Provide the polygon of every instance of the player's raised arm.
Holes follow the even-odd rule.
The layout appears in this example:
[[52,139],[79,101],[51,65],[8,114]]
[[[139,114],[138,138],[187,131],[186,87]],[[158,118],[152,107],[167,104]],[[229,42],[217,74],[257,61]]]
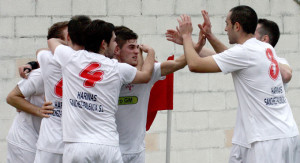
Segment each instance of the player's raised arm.
[[204,21],[202,25],[198,24],[199,28],[202,28],[203,34],[205,35],[209,42],[212,46],[216,52],[216,53],[220,53],[228,49],[221,41],[217,39],[217,37],[213,34],[211,30],[212,26],[208,15],[208,12],[204,10],[201,11]]
[[[190,71],[195,72],[218,72],[222,71],[220,69],[214,60],[211,56],[202,58],[198,55],[193,46],[192,37],[191,35],[193,30],[192,26],[191,19],[189,16],[185,15],[181,15],[180,19],[178,19],[179,27],[179,32],[181,36],[183,39],[184,51],[188,66]],[[200,51],[205,44],[205,36],[203,36],[200,41],[200,46],[201,44]]]
[[49,48],[52,53],[53,55],[54,53],[54,52],[57,46],[62,45],[66,45],[65,41],[64,41],[60,39],[54,38],[52,38],[47,41],[48,45]]
[[181,55],[181,56],[174,60],[169,60],[161,63],[161,76],[165,76],[169,74],[174,72],[183,68],[187,65],[187,62],[185,58],[185,55]]
[[146,83],[150,81],[152,74],[153,69],[154,67],[155,57],[155,53],[154,49],[146,45],[140,45],[140,47],[143,51],[144,52],[148,53],[143,65],[141,71],[138,70],[134,79],[132,82],[133,83]]
[[[216,54],[214,51],[204,47],[203,46],[201,50],[201,42],[200,42],[204,33],[201,31],[200,30],[199,35],[198,41],[197,43],[193,42],[193,45],[196,51],[199,55],[199,56],[203,57],[210,56]],[[165,34],[167,39],[167,40],[175,43],[179,45],[183,45],[183,39],[179,33],[178,28],[177,26],[176,30],[170,29],[169,28]],[[201,27],[198,24],[199,28]]]

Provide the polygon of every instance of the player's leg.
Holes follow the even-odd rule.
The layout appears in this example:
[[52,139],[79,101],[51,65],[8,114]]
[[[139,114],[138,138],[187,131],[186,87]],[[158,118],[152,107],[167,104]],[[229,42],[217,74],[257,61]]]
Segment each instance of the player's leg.
[[249,150],[248,156],[247,163],[258,163],[262,162],[267,163],[281,163],[283,162],[296,163],[296,159],[297,141],[298,137],[292,137],[290,138],[286,138],[270,140],[265,141],[255,142],[251,144],[251,150]]
[[62,160],[63,155],[61,154],[51,153],[44,151],[40,150],[37,150],[35,158],[34,163],[60,163],[64,162]]
[[230,155],[229,159],[229,163],[244,163],[247,157],[247,154],[249,153],[247,153],[249,149],[236,144],[233,144]]
[[122,158],[124,163],[145,163],[145,151],[141,151],[143,152],[132,154],[122,154]]
[[[64,149],[63,163],[64,162],[80,163],[95,162],[100,162],[119,163],[123,163],[119,147],[104,145],[95,144],[89,143],[66,143]],[[82,152],[83,153],[85,154],[83,156]]]
[[32,152],[27,150],[21,149],[21,148],[9,143],[8,142],[7,159],[7,163],[20,163],[29,162],[33,162],[35,158],[35,152]]
[[298,134],[297,138],[296,142],[297,141],[296,145],[297,144],[296,148],[295,157],[295,163],[299,163],[300,161],[300,137]]

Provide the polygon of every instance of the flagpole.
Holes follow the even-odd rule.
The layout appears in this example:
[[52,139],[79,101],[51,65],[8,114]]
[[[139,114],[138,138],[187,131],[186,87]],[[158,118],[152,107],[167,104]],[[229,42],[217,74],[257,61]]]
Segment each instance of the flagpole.
[[167,113],[167,129],[166,144],[166,163],[170,163],[170,153],[171,137],[171,130],[172,114],[172,110],[168,110]]

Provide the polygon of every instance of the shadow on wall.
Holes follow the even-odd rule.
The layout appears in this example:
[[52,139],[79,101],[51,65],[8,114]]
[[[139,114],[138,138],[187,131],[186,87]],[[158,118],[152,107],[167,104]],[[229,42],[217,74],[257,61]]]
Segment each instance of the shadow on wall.
[[300,0],[293,0],[296,2],[300,5]]

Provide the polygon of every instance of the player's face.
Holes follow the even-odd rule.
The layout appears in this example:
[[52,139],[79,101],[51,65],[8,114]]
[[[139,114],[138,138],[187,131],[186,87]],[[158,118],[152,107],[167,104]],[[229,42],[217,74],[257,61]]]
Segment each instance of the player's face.
[[258,32],[261,27],[261,24],[258,24],[255,32],[255,38],[258,40],[262,41],[262,37],[259,32]]
[[230,45],[231,44],[237,43],[236,42],[236,35],[235,33],[233,24],[232,24],[230,19],[231,13],[230,11],[228,14],[225,23],[226,21],[226,25],[225,30],[227,33]]
[[135,39],[129,39],[131,40],[127,40],[125,44],[124,44],[120,50],[120,60],[122,63],[126,63],[132,65],[132,66],[136,66],[137,64],[137,58],[139,51],[139,45],[137,44],[137,40]]
[[108,45],[108,47],[105,52],[105,56],[109,58],[113,58],[114,56],[114,52],[117,45],[116,40],[116,36],[114,32],[113,31],[112,37]]

